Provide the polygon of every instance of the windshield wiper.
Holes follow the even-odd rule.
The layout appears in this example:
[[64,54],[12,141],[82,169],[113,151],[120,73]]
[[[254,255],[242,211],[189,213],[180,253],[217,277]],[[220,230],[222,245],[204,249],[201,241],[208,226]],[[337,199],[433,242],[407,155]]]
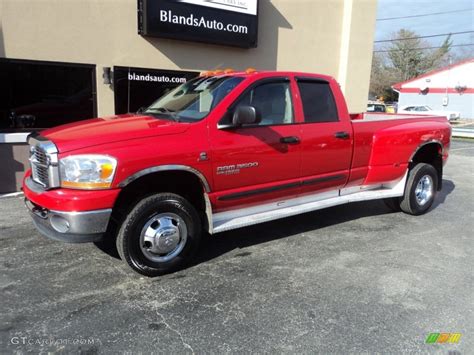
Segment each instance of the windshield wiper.
[[180,122],[178,115],[172,110],[170,110],[164,107],[159,107],[157,108],[149,108],[143,113],[159,112],[159,113],[167,115],[167,116],[172,118],[174,121],[179,122]]
[[175,112],[175,111],[168,109],[164,107],[160,107],[156,108],[149,108],[145,111],[156,111],[164,113],[171,113]]

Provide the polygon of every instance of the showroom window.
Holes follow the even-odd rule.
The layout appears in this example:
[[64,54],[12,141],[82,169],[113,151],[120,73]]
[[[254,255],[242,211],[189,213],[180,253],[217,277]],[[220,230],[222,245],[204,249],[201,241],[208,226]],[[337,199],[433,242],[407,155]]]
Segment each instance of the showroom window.
[[95,72],[95,66],[91,65],[46,62],[5,59],[0,59],[0,104],[0,132],[6,133],[11,132],[24,132],[47,128],[88,118],[96,117]]
[[113,81],[115,100],[115,114],[121,114],[135,112],[142,108],[146,108],[162,96],[176,87],[199,75],[199,72],[179,71],[140,68],[124,67],[114,66],[113,71]]

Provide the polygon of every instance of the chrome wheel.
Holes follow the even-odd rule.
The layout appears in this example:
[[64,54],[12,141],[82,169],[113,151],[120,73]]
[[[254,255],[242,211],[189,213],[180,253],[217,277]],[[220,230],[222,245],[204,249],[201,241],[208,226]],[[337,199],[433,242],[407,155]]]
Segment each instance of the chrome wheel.
[[186,243],[188,233],[186,224],[181,217],[173,213],[164,213],[153,216],[142,229],[140,236],[140,247],[145,257],[154,262],[165,262],[170,260],[177,256],[183,249]]
[[415,189],[415,195],[417,203],[421,206],[425,205],[428,201],[430,201],[433,195],[434,187],[433,180],[431,176],[429,175],[424,175],[419,181]]

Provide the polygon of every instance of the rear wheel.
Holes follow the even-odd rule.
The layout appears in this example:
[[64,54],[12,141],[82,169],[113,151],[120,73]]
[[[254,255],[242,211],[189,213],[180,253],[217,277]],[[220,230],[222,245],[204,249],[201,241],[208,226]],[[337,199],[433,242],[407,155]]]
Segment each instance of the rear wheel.
[[436,170],[433,166],[425,163],[419,163],[410,171],[406,186],[404,195],[401,200],[400,207],[403,212],[414,215],[420,215],[426,213],[433,203],[435,198],[438,185],[438,178]]
[[187,264],[195,254],[198,248],[201,236],[201,223],[197,212],[189,202],[179,195],[167,193],[162,193],[146,197],[135,206],[124,220],[117,237],[117,249],[121,258],[135,271],[146,276],[157,276],[178,270]]

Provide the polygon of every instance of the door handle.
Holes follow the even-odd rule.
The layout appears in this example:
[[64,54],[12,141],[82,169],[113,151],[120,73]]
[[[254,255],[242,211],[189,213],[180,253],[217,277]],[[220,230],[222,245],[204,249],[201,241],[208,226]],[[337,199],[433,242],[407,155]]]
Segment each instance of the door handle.
[[335,138],[342,139],[349,139],[350,137],[349,133],[344,131],[339,131],[341,132],[337,132],[334,134]]
[[280,139],[280,143],[287,144],[298,144],[300,143],[300,139],[298,137],[294,136],[289,136],[285,137],[281,137]]

